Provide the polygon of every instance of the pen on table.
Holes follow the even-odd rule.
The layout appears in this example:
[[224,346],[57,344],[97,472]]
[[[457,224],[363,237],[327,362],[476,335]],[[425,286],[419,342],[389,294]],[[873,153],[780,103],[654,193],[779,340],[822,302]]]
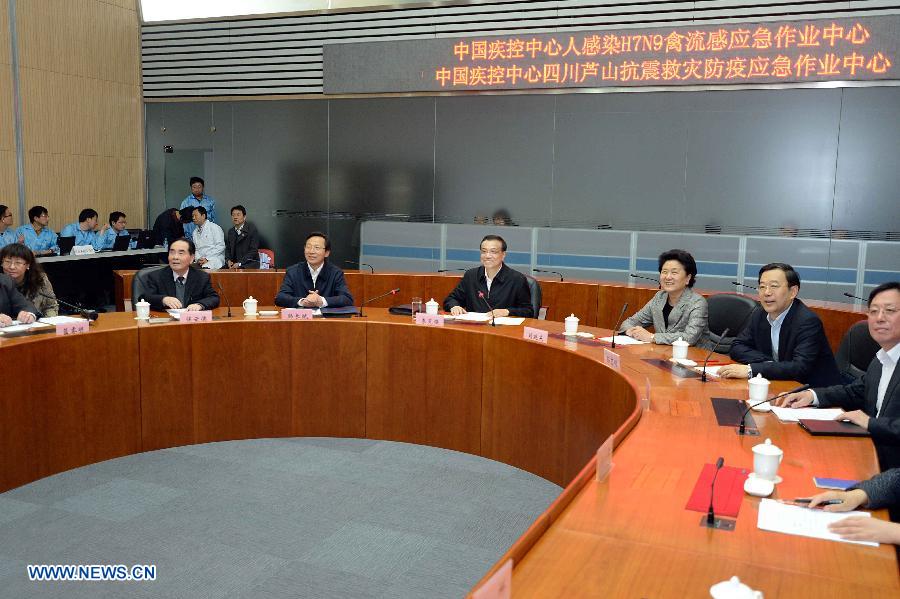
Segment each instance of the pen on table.
[[[818,505],[822,506],[829,505],[838,505],[843,503],[843,500],[837,499],[831,499],[820,502]],[[797,498],[790,501],[792,503],[803,504],[807,504],[811,503],[812,499],[810,498]]]

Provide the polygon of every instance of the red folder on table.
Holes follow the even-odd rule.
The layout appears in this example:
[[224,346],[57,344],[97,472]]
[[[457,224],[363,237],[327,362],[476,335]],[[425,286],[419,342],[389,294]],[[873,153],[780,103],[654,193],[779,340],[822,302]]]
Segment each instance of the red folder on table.
[[[725,466],[721,468],[715,481],[714,511],[717,516],[737,517],[740,509],[744,494],[743,485],[749,474],[748,469]],[[715,471],[715,464],[705,464],[685,509],[706,513],[709,509],[711,485]]]

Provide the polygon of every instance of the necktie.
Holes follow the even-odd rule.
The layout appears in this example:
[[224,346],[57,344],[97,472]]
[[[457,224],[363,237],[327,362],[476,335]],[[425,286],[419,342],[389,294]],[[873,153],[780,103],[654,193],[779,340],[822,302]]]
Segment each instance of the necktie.
[[182,276],[178,276],[176,282],[176,297],[182,305],[183,308],[185,299],[185,278]]

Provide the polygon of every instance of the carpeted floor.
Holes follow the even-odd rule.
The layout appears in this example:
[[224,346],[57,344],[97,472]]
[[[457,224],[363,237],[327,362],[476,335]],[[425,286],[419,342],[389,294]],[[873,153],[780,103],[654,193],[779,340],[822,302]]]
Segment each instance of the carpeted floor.
[[[462,597],[561,490],[539,477],[499,463],[458,452],[400,443],[353,439],[293,438],[214,443],[139,454],[70,471],[0,494],[0,597],[137,598],[279,598]],[[158,570],[155,582],[30,582],[26,566],[31,564],[154,564]]]

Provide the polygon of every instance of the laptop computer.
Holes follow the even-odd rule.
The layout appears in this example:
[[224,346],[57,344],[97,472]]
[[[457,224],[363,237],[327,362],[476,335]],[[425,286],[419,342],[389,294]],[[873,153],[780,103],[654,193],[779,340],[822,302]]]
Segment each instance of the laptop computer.
[[112,247],[112,251],[124,251],[128,250],[131,239],[130,235],[119,235],[115,237],[113,246]]
[[75,244],[75,236],[62,236],[57,238],[57,245],[59,248],[59,255],[68,255],[71,251]]
[[138,233],[136,245],[136,249],[151,249],[155,247],[152,231],[148,230],[142,230]]

